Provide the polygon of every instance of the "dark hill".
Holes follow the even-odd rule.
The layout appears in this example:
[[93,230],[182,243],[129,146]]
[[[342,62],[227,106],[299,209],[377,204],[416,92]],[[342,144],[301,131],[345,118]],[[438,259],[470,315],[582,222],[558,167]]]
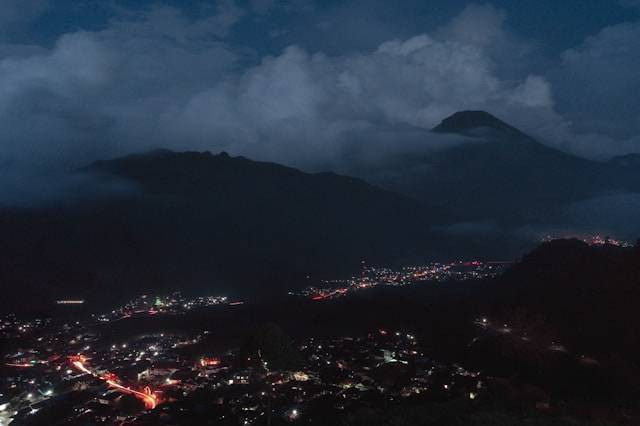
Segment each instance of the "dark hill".
[[100,176],[101,181],[115,180],[128,182],[136,189],[121,196],[27,210],[5,210],[0,213],[0,231],[3,236],[0,264],[0,279],[9,289],[4,298],[5,302],[27,297],[47,303],[53,297],[112,297],[148,290],[196,289],[200,292],[246,295],[280,291],[301,285],[306,275],[332,277],[357,270],[362,259],[382,263],[440,255],[447,253],[429,229],[445,220],[445,215],[421,203],[368,184],[360,180],[328,173],[309,174],[275,164],[257,162],[224,154],[189,152],[181,153],[160,150],[92,164],[79,172]]
[[497,282],[495,288],[489,292],[495,293],[497,310],[522,310],[543,317],[549,327],[559,331],[565,342],[575,349],[590,353],[605,352],[618,352],[640,357],[640,327],[637,319],[637,308],[640,303],[640,248],[624,248],[612,245],[590,246],[578,240],[556,240],[544,244],[527,255]]

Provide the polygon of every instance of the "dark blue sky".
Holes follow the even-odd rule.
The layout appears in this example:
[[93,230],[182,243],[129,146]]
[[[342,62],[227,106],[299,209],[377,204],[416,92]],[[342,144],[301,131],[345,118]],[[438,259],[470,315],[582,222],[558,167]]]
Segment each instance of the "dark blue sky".
[[[381,0],[357,1],[324,0],[315,2],[313,9],[275,11],[267,17],[252,15],[240,22],[233,36],[234,42],[256,48],[263,52],[276,52],[288,44],[295,43],[311,49],[339,53],[347,49],[371,48],[391,37],[406,37],[435,28],[459,13],[469,2],[465,0],[408,0],[393,2]],[[558,52],[578,44],[588,36],[607,26],[637,19],[637,11],[613,0],[551,0],[531,1],[495,0],[490,3],[505,10],[508,14],[510,27],[523,36],[537,40],[551,52]],[[171,5],[184,11],[192,16],[197,16],[203,9],[203,0],[144,0],[107,2],[103,0],[55,0],[40,17],[8,37],[16,41],[29,41],[49,45],[62,34],[80,29],[92,31],[105,28],[110,20],[117,16],[117,7],[138,10],[161,4]],[[346,35],[341,45],[326,39],[326,34],[314,26],[325,19],[332,19],[344,25],[340,32]],[[290,34],[273,39],[267,36],[272,29],[289,30]],[[238,5],[250,9],[250,1],[237,1]],[[369,31],[369,27],[376,26],[376,31]]]

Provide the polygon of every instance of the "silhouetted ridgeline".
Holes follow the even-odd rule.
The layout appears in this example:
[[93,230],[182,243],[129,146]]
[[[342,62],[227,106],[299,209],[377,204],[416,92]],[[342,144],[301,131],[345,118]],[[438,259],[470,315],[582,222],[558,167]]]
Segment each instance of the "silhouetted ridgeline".
[[[134,190],[114,196],[27,209],[6,209],[0,212],[0,231],[2,235],[2,255],[0,259],[0,280],[6,285],[5,302],[27,300],[32,307],[40,300],[45,307],[53,298],[85,298],[100,302],[152,290],[193,290],[207,294],[228,293],[245,296],[282,291],[303,283],[307,275],[333,277],[357,271],[362,259],[381,264],[450,256],[464,251],[462,241],[443,237],[431,230],[452,217],[441,210],[368,184],[358,179],[328,173],[310,174],[276,164],[256,162],[244,158],[193,152],[177,153],[159,150],[108,161],[98,161],[80,172],[99,176],[102,181],[128,182]],[[487,243],[470,241],[466,249]]]
[[590,352],[618,352],[627,357],[640,355],[640,323],[637,319],[638,309],[640,305],[640,248],[624,248],[610,245],[590,246],[578,240],[556,240],[542,245],[527,255],[494,284],[495,296],[494,303],[496,311],[520,308],[541,316],[545,322],[567,340],[568,344],[579,350]]
[[640,192],[640,169],[632,166],[638,163],[638,154],[619,157],[607,162],[590,160],[561,151],[539,141],[484,111],[461,111],[445,119],[432,130],[435,134],[446,135],[451,139],[452,145],[434,152],[388,159],[388,166],[365,171],[359,174],[369,181],[420,200],[425,200],[455,213],[466,221],[490,220],[506,225],[548,224],[563,220],[563,210],[573,203],[599,196],[608,192],[623,191]]

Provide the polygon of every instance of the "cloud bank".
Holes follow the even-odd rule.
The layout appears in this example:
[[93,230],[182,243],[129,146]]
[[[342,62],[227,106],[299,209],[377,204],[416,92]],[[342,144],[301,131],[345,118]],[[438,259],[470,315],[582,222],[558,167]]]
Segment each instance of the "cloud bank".
[[[275,8],[294,7],[287,2],[252,1],[246,11],[230,0],[202,9],[196,18],[166,5],[134,12],[124,10],[101,31],[78,31],[61,36],[51,47],[0,45],[0,124],[5,131],[0,136],[0,160],[16,169],[78,167],[97,159],[158,147],[220,151],[284,163],[310,170],[330,169],[346,172],[353,166],[383,161],[386,155],[428,152],[451,142],[428,131],[448,114],[464,109],[485,109],[558,148],[597,158],[638,150],[640,98],[628,96],[640,70],[640,23],[628,23],[608,28],[563,54],[557,68],[547,76],[525,72],[536,56],[535,42],[523,40],[508,29],[506,13],[490,5],[469,5],[453,20],[434,30],[403,39],[389,39],[375,49],[339,55],[311,52],[293,44],[274,56],[258,57],[252,49],[230,44],[228,36],[248,12],[265,16]],[[8,10],[0,20],[16,22],[29,16]]]

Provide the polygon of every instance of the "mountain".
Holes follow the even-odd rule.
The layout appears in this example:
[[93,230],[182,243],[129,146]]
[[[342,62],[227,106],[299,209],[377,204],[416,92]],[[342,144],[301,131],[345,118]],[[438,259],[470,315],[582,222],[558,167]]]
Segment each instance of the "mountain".
[[469,134],[473,135],[473,132],[479,129],[487,129],[506,134],[519,137],[527,137],[522,132],[485,111],[460,111],[446,118],[438,125],[432,131],[438,133]]
[[504,225],[516,226],[561,223],[567,205],[613,191],[640,191],[640,172],[627,167],[623,169],[614,163],[592,161],[563,152],[543,144],[490,114],[482,111],[463,111],[446,118],[432,130],[434,134],[446,134],[447,138],[457,142],[435,152],[390,162],[396,167],[381,174],[375,171],[364,177],[381,186],[439,206],[457,214],[464,221],[495,221]]
[[77,172],[83,175],[90,175],[102,182],[126,182],[129,188],[118,195],[89,198],[32,209],[5,209],[0,211],[0,232],[3,236],[0,260],[0,281],[8,285],[4,302],[26,297],[41,299],[45,304],[53,297],[80,297],[112,299],[116,296],[150,290],[196,289],[200,292],[225,292],[238,295],[257,294],[280,291],[304,284],[306,275],[333,277],[359,270],[361,260],[384,263],[445,255],[446,249],[430,229],[445,222],[447,215],[438,209],[368,184],[358,179],[328,173],[310,174],[276,164],[251,161],[245,158],[206,152],[176,152],[159,150],[105,161],[98,161]]

